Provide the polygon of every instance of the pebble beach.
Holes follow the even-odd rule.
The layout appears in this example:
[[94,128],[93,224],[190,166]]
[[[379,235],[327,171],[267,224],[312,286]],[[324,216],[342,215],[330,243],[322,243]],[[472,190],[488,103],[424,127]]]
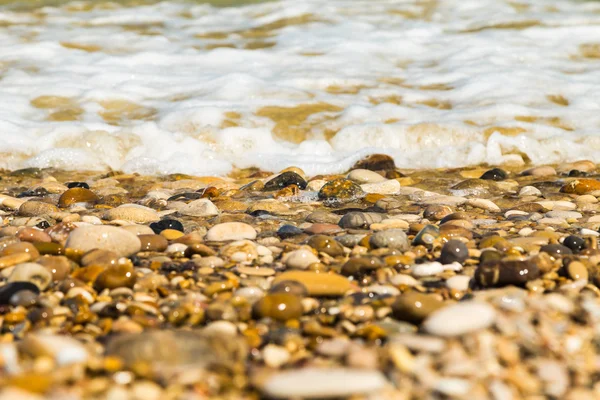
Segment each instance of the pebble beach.
[[254,169],[238,170],[229,177],[196,177],[179,174],[160,177],[117,173],[77,173],[51,170],[25,169],[3,174],[0,181],[2,216],[0,235],[0,382],[2,399],[396,399],[596,399],[600,394],[598,370],[600,365],[600,251],[598,247],[600,181],[592,161],[521,169],[478,167],[446,170],[399,170],[388,156],[374,155],[362,160],[346,174],[310,177],[294,166],[275,173]]
[[0,0],[0,400],[245,400],[274,399],[423,400],[600,400],[600,97],[600,2],[572,0],[303,0],[117,1]]

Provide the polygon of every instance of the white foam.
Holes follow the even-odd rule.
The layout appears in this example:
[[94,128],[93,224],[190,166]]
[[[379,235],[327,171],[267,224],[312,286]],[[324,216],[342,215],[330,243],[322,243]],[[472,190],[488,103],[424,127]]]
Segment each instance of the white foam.
[[[182,173],[223,176],[236,167],[256,166],[273,172],[295,164],[311,175],[343,172],[364,155],[377,152],[393,155],[398,166],[411,168],[450,167],[484,163],[523,162],[522,154],[534,164],[555,163],[586,158],[600,161],[600,60],[583,56],[582,47],[593,54],[600,41],[600,3],[559,0],[522,0],[518,4],[493,0],[404,1],[286,0],[229,8],[168,2],[128,8],[71,11],[74,6],[46,7],[33,13],[0,9],[0,155],[0,167],[12,169],[30,166],[101,170],[109,168],[148,174]],[[275,122],[257,112],[264,106],[293,107],[316,103],[330,104],[330,110],[307,116],[300,129],[310,132],[302,143],[287,142],[274,133]],[[40,96],[64,96],[83,112],[76,121],[49,121],[47,117],[58,109],[34,108],[30,102]],[[126,114],[115,124],[102,119],[103,102],[127,101],[148,112],[141,120]],[[569,101],[567,107],[550,101],[548,96],[561,96]],[[330,141],[325,139],[326,132],[337,132]],[[268,23],[281,29],[264,29]]]

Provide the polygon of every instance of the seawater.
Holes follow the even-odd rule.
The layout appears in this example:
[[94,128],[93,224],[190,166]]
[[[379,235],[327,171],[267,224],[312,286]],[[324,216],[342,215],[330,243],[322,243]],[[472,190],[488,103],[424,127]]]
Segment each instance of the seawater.
[[274,172],[295,164],[311,175],[342,172],[368,153],[385,153],[393,156],[398,166],[408,168],[454,167],[477,164],[544,164],[584,159],[600,160],[600,2],[585,1],[537,0],[318,0],[179,2],[133,1],[103,2],[27,1],[19,3],[0,2],[0,168],[32,167],[95,170],[116,169],[147,174],[186,173],[200,175],[225,175],[234,168],[257,167]]

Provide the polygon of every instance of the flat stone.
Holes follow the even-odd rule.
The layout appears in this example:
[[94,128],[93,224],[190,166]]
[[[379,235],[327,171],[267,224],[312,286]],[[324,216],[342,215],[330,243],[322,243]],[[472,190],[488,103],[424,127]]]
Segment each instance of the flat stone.
[[399,191],[401,186],[399,182],[393,178],[389,180],[381,181],[382,182],[370,183],[363,184],[359,187],[366,193],[387,194],[397,194]]
[[215,205],[208,199],[199,199],[191,202],[186,205],[177,211],[183,215],[197,217],[204,217],[215,216],[219,214],[219,211],[216,205]]
[[339,226],[345,229],[368,228],[372,224],[381,222],[384,218],[384,215],[378,213],[364,212],[352,212],[345,214],[339,222]]
[[106,211],[103,218],[111,221],[116,220],[123,220],[143,224],[154,222],[160,220],[160,217],[156,211],[150,208],[136,204],[125,204]]
[[307,289],[310,296],[341,296],[353,288],[351,282],[345,277],[341,275],[332,273],[319,273],[308,271],[288,271],[279,275],[273,280],[272,285],[273,286],[280,282],[287,280],[296,281],[303,284]]
[[426,332],[437,336],[448,337],[455,337],[488,328],[496,321],[496,311],[490,304],[474,301],[467,301],[447,306],[436,311],[432,314],[423,322],[422,326]]
[[350,172],[347,176],[347,178],[359,184],[372,183],[381,182],[386,180],[386,178],[376,172],[365,169],[355,169]]
[[304,269],[308,268],[311,264],[319,262],[319,258],[311,251],[307,249],[299,249],[286,254],[282,260],[289,268]]
[[314,367],[277,372],[268,378],[260,387],[262,393],[273,398],[299,398],[308,399],[331,398],[348,397],[353,395],[368,394],[372,395],[386,386],[387,382],[383,374],[377,370],[352,369],[337,367],[324,368]]
[[252,240],[256,238],[257,234],[256,230],[252,226],[245,223],[237,222],[224,222],[216,225],[209,229],[204,240],[211,241],[221,241],[240,240],[247,239]]
[[119,256],[127,257],[140,251],[141,247],[141,243],[136,235],[121,228],[110,226],[82,226],[72,231],[69,235],[66,242],[65,247],[83,252],[86,252],[95,249],[100,249],[113,251]]

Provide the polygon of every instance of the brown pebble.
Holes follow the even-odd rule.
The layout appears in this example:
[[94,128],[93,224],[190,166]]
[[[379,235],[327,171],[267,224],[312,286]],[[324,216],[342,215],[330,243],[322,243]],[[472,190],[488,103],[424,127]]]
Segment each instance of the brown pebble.
[[301,317],[303,313],[301,298],[295,295],[287,293],[270,293],[265,296],[255,303],[253,307],[253,311],[257,318],[272,318],[279,321],[286,321],[292,319],[296,319]]
[[46,268],[52,273],[54,281],[60,281],[64,279],[70,274],[72,262],[65,256],[57,256],[47,255],[39,258],[36,262],[42,265]]
[[532,280],[537,279],[540,275],[540,270],[534,258],[524,260],[510,260],[480,264],[475,273],[475,279],[482,287],[500,287],[510,285],[514,285],[521,286]]
[[172,229],[166,229],[160,232],[161,237],[162,236],[167,240],[175,240],[180,238],[184,236],[184,233],[178,230]]
[[437,298],[435,295],[427,294],[412,291],[407,293],[400,295],[392,305],[392,310],[394,318],[398,320],[419,324],[432,313],[444,306],[444,302]]
[[141,244],[141,251],[145,251],[162,252],[168,247],[168,243],[167,239],[160,235],[152,234],[146,235],[138,235],[138,239],[140,240]]
[[101,273],[107,269],[107,265],[89,265],[89,266],[78,268],[73,272],[72,277],[80,281],[90,284],[94,282]]
[[32,244],[28,242],[18,242],[20,243],[15,243],[8,246],[3,249],[0,255],[4,256],[21,253],[26,253],[30,255],[30,259],[33,260],[37,259],[40,255],[40,254],[36,247]]
[[343,246],[332,237],[327,236],[323,235],[314,235],[308,240],[307,244],[315,249],[319,252],[322,252],[334,257],[339,256],[344,254]]
[[113,252],[108,250],[98,249],[94,249],[84,254],[81,258],[80,262],[82,266],[95,265],[112,265],[116,264],[119,258],[117,254]]
[[95,286],[98,290],[109,289],[113,289],[121,287],[133,287],[136,281],[136,274],[134,269],[130,264],[110,265],[106,270],[99,274],[95,282]]
[[71,188],[66,191],[60,196],[58,204],[60,208],[66,208],[76,203],[87,203],[94,204],[98,202],[99,200],[98,196],[95,193],[88,189],[82,188]]
[[275,285],[283,281],[293,280],[301,283],[307,288],[309,296],[341,296],[353,288],[351,282],[345,277],[337,274],[329,273],[321,273],[309,271],[287,271],[275,277],[272,284]]
[[51,237],[48,234],[41,230],[29,227],[26,227],[18,231],[17,238],[24,242],[41,242],[48,243],[52,241]]
[[38,242],[33,242],[34,245],[40,254],[45,255],[60,255],[64,253],[64,249],[60,244],[56,243]]
[[573,261],[568,264],[567,269],[567,274],[571,279],[576,280],[588,280],[589,276],[588,271],[584,264],[579,261]]
[[195,244],[190,244],[187,248],[185,252],[186,257],[191,257],[191,255],[198,254],[202,256],[203,257],[214,256],[218,253],[217,252],[206,245],[201,243],[193,243]]
[[24,216],[31,217],[51,214],[61,211],[55,205],[39,201],[31,200],[22,204],[19,209],[19,215]]

